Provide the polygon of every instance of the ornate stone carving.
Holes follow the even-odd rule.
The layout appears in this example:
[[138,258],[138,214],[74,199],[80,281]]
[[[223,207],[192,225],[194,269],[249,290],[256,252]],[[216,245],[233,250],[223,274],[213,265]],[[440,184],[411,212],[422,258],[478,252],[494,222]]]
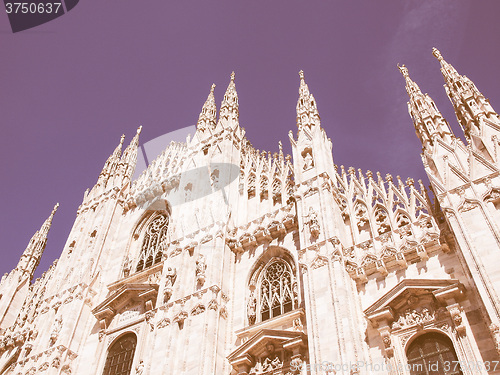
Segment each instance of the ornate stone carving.
[[132,264],[132,260],[127,256],[123,265],[123,270],[122,268],[123,275],[124,277],[128,277],[130,275]]
[[170,326],[170,320],[166,318],[164,318],[157,323],[157,328],[161,328],[160,329],[168,326],[169,324]]
[[450,314],[456,330],[460,335],[464,335],[466,331],[466,327],[462,324],[463,320],[461,312],[461,308],[459,304],[452,304],[454,305],[447,306],[447,308]]
[[57,369],[58,368],[59,368],[61,363],[60,362],[60,358],[58,357],[56,357],[52,360],[51,365],[51,366]]
[[191,311],[191,315],[194,316],[203,313],[205,310],[205,306],[200,304],[199,304]]
[[400,329],[419,324],[425,323],[433,320],[435,315],[433,311],[432,314],[426,306],[419,311],[416,309],[408,309],[403,313],[399,315],[398,319],[393,322],[392,327],[394,329]]
[[136,367],[135,370],[135,375],[142,375],[144,371],[145,367],[143,360],[142,359]]
[[500,355],[500,328],[499,326],[495,324],[491,324],[489,328],[494,340],[495,346],[495,348]]
[[303,168],[303,170],[307,170],[313,167],[314,166],[314,162],[313,158],[311,154],[311,150],[309,148],[307,153],[306,151],[304,156],[303,154],[304,163]]
[[310,232],[313,237],[317,237],[320,233],[320,227],[316,212],[314,210],[312,207],[309,207],[309,212],[307,216],[306,222],[309,226]]
[[205,281],[206,273],[206,269],[207,267],[205,257],[201,254],[200,253],[196,262],[196,278],[197,282],[199,285],[203,285]]
[[247,310],[248,320],[249,324],[252,325],[255,323],[256,319],[256,311],[257,301],[254,290],[252,290],[250,294],[247,306]]
[[62,316],[58,316],[55,320],[54,322],[53,329],[50,336],[50,345],[52,345],[56,342],[60,332],[62,328],[63,322]]
[[145,320],[148,325],[149,325],[150,329],[150,331],[153,331],[155,327],[153,320],[154,320],[155,312],[156,311],[147,311],[145,314]]
[[168,267],[168,268],[165,275],[164,296],[164,303],[167,303],[171,296],[173,291],[173,286],[175,282],[177,275],[176,269],[171,267]]

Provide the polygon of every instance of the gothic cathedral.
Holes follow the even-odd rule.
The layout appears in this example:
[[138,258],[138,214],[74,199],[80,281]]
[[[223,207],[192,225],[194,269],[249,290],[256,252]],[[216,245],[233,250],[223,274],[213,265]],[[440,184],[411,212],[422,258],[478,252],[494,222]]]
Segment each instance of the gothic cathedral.
[[409,112],[422,147],[422,161],[431,185],[428,192],[422,182],[334,165],[331,142],[322,128],[316,102],[301,71],[297,107],[297,134],[289,133],[293,154],[261,152],[252,146],[239,124],[239,106],[233,73],[217,115],[213,86],[202,109],[194,136],[183,143],[173,142],[133,181],[141,128],[122,152],[123,138],[109,157],[95,185],[86,192],[61,256],[38,280],[31,281],[44,249],[56,207],[30,241],[16,268],[0,280],[0,374],[25,375],[173,375],[474,374],[500,374],[500,170],[500,117],[470,79],[460,74],[434,49],[445,82],[444,86],[467,142],[456,137],[429,95],[422,93],[404,65],[399,67],[407,87]]

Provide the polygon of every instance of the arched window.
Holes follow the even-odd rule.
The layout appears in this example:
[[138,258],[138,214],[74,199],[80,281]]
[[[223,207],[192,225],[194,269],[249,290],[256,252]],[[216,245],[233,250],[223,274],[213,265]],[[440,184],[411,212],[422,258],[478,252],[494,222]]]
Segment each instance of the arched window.
[[103,375],[130,375],[132,367],[133,359],[137,341],[136,335],[132,333],[128,333],[117,340],[109,349],[104,369]]
[[260,283],[260,310],[261,322],[293,310],[295,302],[293,280],[291,268],[287,262],[280,260],[276,260],[270,262],[263,271]]
[[413,375],[430,374],[457,375],[462,373],[458,365],[458,359],[450,339],[446,336],[439,333],[431,332],[418,337],[415,341],[410,344],[407,352],[407,356],[410,372]]
[[161,249],[162,243],[166,237],[168,225],[168,218],[166,214],[160,214],[151,221],[147,228],[142,245],[140,257],[137,266],[136,271],[140,271],[151,266],[156,263],[161,261],[162,257],[162,251]]

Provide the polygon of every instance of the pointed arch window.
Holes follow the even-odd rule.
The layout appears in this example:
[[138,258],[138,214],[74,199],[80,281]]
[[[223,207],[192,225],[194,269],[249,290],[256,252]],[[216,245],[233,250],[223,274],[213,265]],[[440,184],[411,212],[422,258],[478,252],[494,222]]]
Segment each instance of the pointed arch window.
[[138,272],[155,264],[161,261],[163,253],[162,246],[167,234],[168,224],[168,216],[165,214],[159,214],[151,221],[147,228],[142,245],[139,259],[136,270]]
[[407,357],[411,375],[419,375],[423,374],[428,375],[432,374],[455,375],[461,375],[460,366],[454,366],[458,361],[457,356],[452,343],[450,339],[442,333],[431,332],[422,335],[412,342],[407,351]]
[[290,311],[294,309],[296,304],[294,294],[293,278],[290,266],[287,262],[280,260],[275,260],[268,264],[263,271],[260,286],[260,316],[262,321],[272,318]]
[[137,342],[136,334],[128,333],[117,340],[109,349],[103,373],[103,375],[130,375],[131,373],[133,360]]

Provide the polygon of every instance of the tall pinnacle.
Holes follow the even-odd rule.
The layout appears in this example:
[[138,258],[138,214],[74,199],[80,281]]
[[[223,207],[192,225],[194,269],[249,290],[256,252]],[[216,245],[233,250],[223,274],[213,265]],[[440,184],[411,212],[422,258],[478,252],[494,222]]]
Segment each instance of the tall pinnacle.
[[446,61],[443,57],[441,53],[437,48],[433,47],[432,49],[432,53],[440,63],[441,67],[441,71],[446,81],[459,78],[460,76],[454,67]]
[[230,77],[230,82],[225,92],[223,100],[221,104],[220,113],[220,119],[227,120],[233,120],[237,122],[239,118],[239,108],[238,97],[235,85],[235,74],[233,70]]
[[127,147],[124,151],[119,164],[123,165],[123,176],[124,180],[130,181],[134,172],[137,160],[137,155],[139,143],[139,136],[142,130],[142,126],[139,126],[137,130],[136,134]]
[[299,98],[297,104],[296,110],[297,114],[297,125],[299,128],[299,130],[305,127],[311,128],[316,125],[320,126],[320,119],[315,100],[312,94],[310,94],[309,89],[304,77],[304,73],[301,69],[299,72],[300,81],[299,92]]
[[21,272],[26,273],[29,275],[30,279],[39,263],[41,257],[46,246],[48,233],[51,227],[52,221],[55,214],[59,206],[58,202],[54,207],[50,215],[44,222],[39,230],[35,232],[30,241],[28,245],[20,259],[17,269],[23,271]]
[[215,127],[216,123],[216,111],[217,111],[214,94],[214,90],[216,86],[215,84],[212,84],[210,92],[202,108],[197,124],[197,128],[203,130],[209,127]]
[[405,65],[397,66],[405,79],[407,92],[410,100],[408,102],[408,111],[413,121],[416,133],[422,143],[424,148],[433,143],[433,137],[436,135],[442,138],[449,137],[450,135],[450,131],[447,123],[441,114],[431,97],[427,94],[423,94],[418,85],[410,78],[408,70]]
[[47,219],[45,221],[40,230],[40,234],[46,237],[50,229],[52,222],[54,216],[57,211],[58,207],[59,207],[59,203],[56,203],[51,213]]
[[120,158],[122,147],[124,141],[125,135],[122,135],[119,144],[108,158],[100,174],[98,184],[105,185],[108,178],[114,174],[117,166],[120,160]]

